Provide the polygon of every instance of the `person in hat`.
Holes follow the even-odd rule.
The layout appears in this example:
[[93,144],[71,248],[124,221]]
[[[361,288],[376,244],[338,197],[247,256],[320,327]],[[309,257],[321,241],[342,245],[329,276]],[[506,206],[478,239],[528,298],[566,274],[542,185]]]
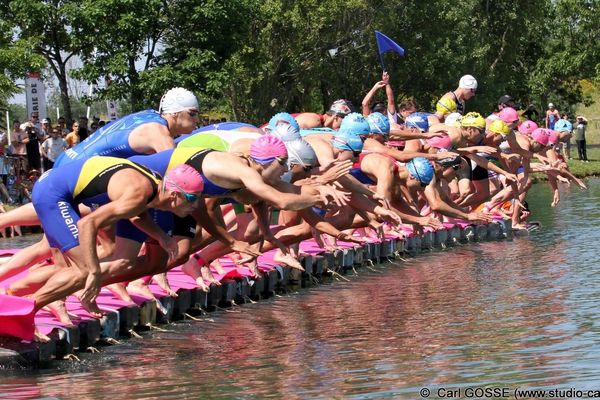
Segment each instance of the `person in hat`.
[[582,115],[577,115],[576,120],[575,128],[573,131],[573,136],[576,142],[579,158],[579,160],[585,162],[589,162],[587,158],[586,145],[586,140],[585,136],[587,124],[588,122],[586,118]]
[[446,116],[452,113],[457,112],[462,115],[465,113],[465,103],[475,96],[478,86],[477,80],[471,75],[465,75],[460,78],[458,87],[456,90],[448,92],[442,96],[436,105],[436,111],[433,117],[437,120],[433,122],[444,122]]

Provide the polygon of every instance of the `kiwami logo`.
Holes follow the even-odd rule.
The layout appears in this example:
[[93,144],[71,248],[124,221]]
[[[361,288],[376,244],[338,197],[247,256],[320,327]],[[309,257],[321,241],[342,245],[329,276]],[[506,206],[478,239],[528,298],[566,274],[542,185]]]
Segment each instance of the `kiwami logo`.
[[76,224],[69,211],[69,204],[61,200],[58,204],[61,216],[67,226],[73,237],[78,239],[78,228]]

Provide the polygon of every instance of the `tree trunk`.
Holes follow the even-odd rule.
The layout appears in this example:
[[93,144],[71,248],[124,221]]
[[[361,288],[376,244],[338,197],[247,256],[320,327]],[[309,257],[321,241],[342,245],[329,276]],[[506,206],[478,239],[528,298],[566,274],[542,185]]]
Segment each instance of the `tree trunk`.
[[57,65],[60,72],[59,74],[55,74],[59,82],[60,95],[63,108],[64,112],[64,116],[67,122],[67,126],[70,130],[71,127],[70,124],[73,119],[67,82],[66,67],[64,63],[61,63]]
[[139,84],[139,75],[136,69],[135,64],[135,57],[129,57],[129,69],[128,73],[130,86],[130,99],[131,111],[134,112],[138,111],[144,108],[143,100],[144,98],[138,86]]

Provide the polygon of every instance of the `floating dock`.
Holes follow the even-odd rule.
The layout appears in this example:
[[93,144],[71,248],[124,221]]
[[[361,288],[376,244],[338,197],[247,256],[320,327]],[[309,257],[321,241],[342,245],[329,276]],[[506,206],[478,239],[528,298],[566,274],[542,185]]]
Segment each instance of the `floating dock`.
[[56,360],[72,358],[79,352],[95,351],[101,345],[116,344],[120,340],[177,320],[192,319],[215,310],[226,308],[271,297],[276,293],[284,293],[292,289],[311,287],[366,266],[434,250],[438,250],[461,243],[498,240],[512,237],[511,221],[505,220],[487,224],[471,225],[467,223],[444,224],[444,230],[427,230],[421,235],[409,234],[403,239],[389,237],[382,241],[361,245],[341,242],[342,249],[330,253],[321,249],[311,239],[302,243],[301,250],[308,255],[300,257],[305,272],[274,264],[268,257],[259,257],[260,278],[254,278],[230,264],[223,264],[227,274],[218,277],[222,286],[211,285],[208,293],[200,290],[193,279],[183,273],[179,267],[168,273],[169,282],[178,297],[167,296],[156,284],[151,284],[150,288],[160,304],[153,300],[132,294],[135,306],[116,299],[106,288],[101,291],[97,303],[107,313],[101,320],[91,317],[72,296],[67,301],[67,309],[81,317],[70,327],[62,325],[48,312],[42,310],[36,314],[36,325],[40,331],[50,337],[50,341],[45,343],[25,342],[14,339],[0,337],[0,369],[29,368],[40,368]]

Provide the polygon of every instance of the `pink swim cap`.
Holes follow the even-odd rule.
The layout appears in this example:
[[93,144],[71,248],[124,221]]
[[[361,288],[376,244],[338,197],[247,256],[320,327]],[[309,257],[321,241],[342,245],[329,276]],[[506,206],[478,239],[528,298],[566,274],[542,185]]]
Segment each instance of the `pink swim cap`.
[[170,190],[177,192],[196,193],[202,192],[204,185],[203,179],[200,173],[194,168],[186,164],[181,164],[168,171],[165,175],[165,187]]
[[549,133],[549,144],[556,145],[558,142],[559,136],[559,132],[555,131],[556,130],[547,129],[547,130]]
[[262,164],[266,164],[272,162],[276,157],[287,158],[288,155],[286,147],[283,141],[279,138],[273,135],[263,135],[253,142],[250,149],[250,156],[256,161]]
[[507,124],[510,124],[514,122],[519,120],[519,116],[517,111],[513,108],[509,107],[503,109],[499,112],[498,117]]
[[446,149],[448,150],[452,148],[452,143],[450,137],[447,135],[444,135],[440,136],[434,137],[427,139],[427,143],[432,147],[440,149]]
[[518,131],[523,134],[526,135],[531,135],[531,133],[537,129],[538,129],[538,125],[533,121],[528,120],[524,122],[518,127]]
[[548,130],[543,128],[538,128],[532,132],[531,137],[537,142],[544,146],[547,146],[549,142],[550,135]]

